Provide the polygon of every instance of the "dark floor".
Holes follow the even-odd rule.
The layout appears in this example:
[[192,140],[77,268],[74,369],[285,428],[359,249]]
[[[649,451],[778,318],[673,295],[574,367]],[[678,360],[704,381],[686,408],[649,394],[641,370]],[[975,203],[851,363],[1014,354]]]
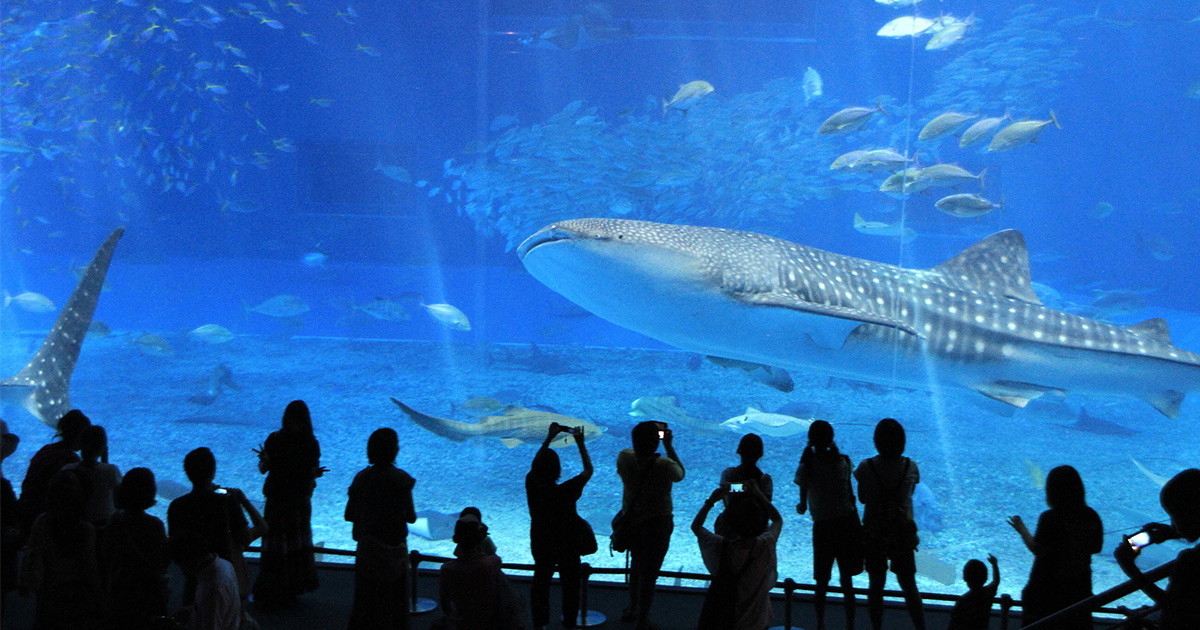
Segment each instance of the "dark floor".
[[[320,568],[320,589],[299,599],[295,606],[286,610],[267,613],[252,610],[252,614],[264,630],[322,630],[343,628],[348,617],[353,591],[353,571],[349,564],[322,564]],[[663,586],[654,600],[652,620],[661,630],[682,630],[694,628],[701,607],[703,590]],[[631,630],[633,625],[620,623],[617,618],[627,603],[627,594],[620,584],[593,581],[589,590],[590,608],[609,617],[602,627]],[[4,600],[2,624],[3,630],[25,630],[32,626],[33,600],[11,592]],[[811,600],[798,593],[793,608],[792,627],[811,630],[816,628]],[[900,602],[889,602],[885,618],[885,628],[912,628]],[[928,630],[945,629],[948,619],[948,607],[926,603]],[[423,570],[417,585],[419,597],[436,598],[437,586],[436,570]],[[827,609],[827,624],[830,630],[844,629],[840,600],[831,600]],[[435,611],[413,616],[413,630],[427,630],[441,614]],[[522,595],[528,600],[529,578],[519,572],[509,572]],[[784,624],[784,604],[782,595],[775,597],[775,626]],[[856,628],[870,628],[865,608],[859,605]],[[183,579],[173,566],[171,579],[176,599]],[[552,593],[552,618],[558,617],[558,593],[556,585]],[[1005,628],[997,614],[990,628],[997,630]],[[1012,630],[1019,628],[1019,613],[1006,626]],[[1097,623],[1097,628],[1104,628],[1107,624]],[[252,559],[252,571],[257,568]]]

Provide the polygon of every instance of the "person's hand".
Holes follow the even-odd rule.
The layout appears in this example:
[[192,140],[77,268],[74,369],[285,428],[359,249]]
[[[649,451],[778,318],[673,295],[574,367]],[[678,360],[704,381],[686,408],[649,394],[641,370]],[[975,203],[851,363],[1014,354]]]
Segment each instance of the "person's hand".
[[585,433],[584,428],[582,425],[574,427],[571,433],[575,439],[576,443],[581,446],[584,444],[585,438]]
[[756,499],[761,499],[765,501],[766,497],[760,488],[757,480],[749,479],[744,481],[743,482],[743,491]]
[[560,431],[561,426],[556,422],[551,422],[548,431],[547,442],[552,442]]
[[673,445],[673,434],[670,428],[663,428],[663,436],[662,440],[664,447],[670,449]]
[[247,500],[244,494],[241,489],[230,487],[226,487],[227,495],[239,504]]
[[1140,549],[1134,548],[1129,542],[1128,537],[1124,537],[1122,541],[1113,552],[1114,558],[1118,564],[1127,575],[1132,575],[1130,570],[1136,570],[1136,559],[1140,553]]
[[1008,524],[1014,528],[1019,533],[1023,536],[1025,536],[1029,534],[1027,526],[1024,523],[1022,518],[1018,515],[1014,515],[1007,520]]
[[994,567],[998,565],[998,561],[996,557],[992,554],[988,554],[987,558],[990,564]]
[[805,514],[806,511],[806,507],[804,503],[797,503],[795,508],[797,513],[801,515]]
[[714,504],[720,501],[728,494],[728,486],[722,485],[713,490],[707,502],[711,504]]
[[314,475],[313,473],[314,478],[318,478],[323,476],[327,472],[329,472],[329,469],[323,466],[318,466],[314,468]]

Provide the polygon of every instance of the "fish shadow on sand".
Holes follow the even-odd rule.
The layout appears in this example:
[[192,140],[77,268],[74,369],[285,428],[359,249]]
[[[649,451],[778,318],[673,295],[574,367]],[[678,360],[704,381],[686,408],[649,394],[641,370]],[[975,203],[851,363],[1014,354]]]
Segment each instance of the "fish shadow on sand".
[[1098,418],[1087,413],[1086,409],[1081,407],[1076,422],[1057,425],[1067,429],[1099,435],[1133,436],[1140,432],[1104,419]]
[[488,366],[503,369],[519,370],[554,376],[572,374],[585,374],[586,370],[561,355],[543,352],[535,343],[530,343],[529,354],[519,354],[506,347],[502,348],[503,356],[497,359],[489,349],[484,351]]

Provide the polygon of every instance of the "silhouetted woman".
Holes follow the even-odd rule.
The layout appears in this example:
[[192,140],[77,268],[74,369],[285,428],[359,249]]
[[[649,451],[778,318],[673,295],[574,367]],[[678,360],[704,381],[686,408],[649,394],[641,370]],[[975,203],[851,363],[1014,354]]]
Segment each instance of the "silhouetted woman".
[[416,516],[412,495],[415,479],[394,464],[399,449],[397,433],[391,428],[381,428],[373,432],[368,440],[367,451],[370,466],[357,473],[350,487],[344,519],[353,523],[352,535],[356,542],[354,601],[348,626],[350,630],[407,630],[410,626],[409,618],[407,524],[415,522]]
[[[578,615],[580,594],[580,557],[597,551],[596,539],[590,525],[577,514],[576,504],[593,473],[593,466],[585,445],[583,426],[572,428],[552,423],[544,443],[536,453],[525,481],[531,524],[530,539],[535,566],[531,595],[531,604],[534,628],[542,629],[549,624],[549,595],[551,579],[556,571],[560,574],[562,593],[562,626],[575,627]],[[582,473],[560,484],[556,482],[562,474],[560,458],[549,446],[561,432],[569,432],[578,447],[583,467]]]
[[[1101,551],[1103,543],[1103,527],[1100,517],[1087,505],[1084,486],[1079,473],[1072,466],[1064,465],[1052,469],[1046,477],[1045,486],[1046,502],[1050,509],[1040,514],[1035,533],[1031,534],[1019,515],[1011,516],[1008,522],[1021,536],[1027,547],[1035,556],[1028,581],[1022,592],[1022,627],[1030,624],[1092,595],[1090,556]],[[1082,609],[1045,627],[1051,629],[1075,630],[1092,628],[1091,612]]]
[[156,503],[156,483],[153,473],[147,468],[134,468],[129,471],[120,482],[115,495],[117,511],[109,522],[102,546],[103,568],[107,576],[108,600],[111,628],[134,630],[151,627],[151,620],[167,614],[168,594],[166,571],[171,561],[165,527],[160,519],[144,512]]
[[738,488],[730,484],[743,484],[743,491],[728,492],[724,495],[723,510],[714,523],[714,533],[727,538],[732,538],[735,534],[726,522],[725,512],[730,507],[731,503],[746,499],[744,484],[755,484],[760,492],[765,496],[769,503],[773,497],[773,481],[769,474],[763,473],[757,463],[763,457],[764,449],[761,437],[755,434],[746,434],[740,441],[736,451],[741,460],[738,466],[725,468],[720,475],[720,486],[726,488]]
[[917,527],[913,518],[912,494],[920,478],[917,463],[903,455],[907,439],[903,427],[895,419],[885,418],[877,424],[874,434],[874,444],[879,454],[860,463],[854,474],[857,481],[860,500],[863,504],[863,543],[864,565],[869,577],[868,610],[872,626],[876,630],[882,627],[883,609],[883,592],[889,565],[903,594],[909,616],[917,630],[925,630],[923,602],[915,581],[915,551],[919,542]]
[[815,603],[818,630],[825,630],[824,615],[826,594],[831,576],[833,564],[837,562],[844,599],[846,629],[853,630],[856,604],[853,589],[853,576],[862,572],[862,529],[851,483],[853,467],[850,458],[840,452],[834,440],[834,429],[828,422],[817,420],[810,425],[807,444],[802,454],[794,480],[800,489],[800,500],[796,507],[799,514],[810,512],[813,521],[812,536],[814,578],[816,582]]
[[263,537],[260,569],[254,586],[255,601],[265,606],[279,605],[292,600],[295,596],[315,590],[318,586],[311,529],[311,501],[316,481],[326,470],[319,465],[321,447],[314,436],[309,408],[302,400],[294,400],[287,406],[283,415],[281,430],[271,433],[258,451],[260,472],[267,474],[263,489],[266,501],[264,518],[267,524],[267,531]]
[[51,478],[46,495],[47,510],[36,518],[31,530],[21,567],[20,584],[23,592],[32,591],[36,593],[33,630],[63,629],[82,630],[98,627],[100,611],[100,578],[97,565],[95,528],[85,519],[84,501],[79,476],[61,470]]

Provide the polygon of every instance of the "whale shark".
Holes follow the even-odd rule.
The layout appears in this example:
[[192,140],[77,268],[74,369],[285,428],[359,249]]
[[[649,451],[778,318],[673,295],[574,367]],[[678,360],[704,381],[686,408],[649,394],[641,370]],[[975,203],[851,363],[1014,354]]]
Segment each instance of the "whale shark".
[[928,269],[910,269],[829,252],[753,232],[617,219],[575,219],[551,224],[526,239],[516,252],[529,272],[542,283],[601,318],[687,351],[891,386],[930,391],[945,388],[963,388],[1020,408],[1041,396],[1076,394],[1141,398],[1167,417],[1176,418],[1186,394],[1200,391],[1200,356],[1173,345],[1166,321],[1158,318],[1123,327],[1048,308],[1042,304],[1032,288],[1025,239],[1017,230],[1004,230],[981,240],[945,262]]
[[23,407],[48,426],[55,429],[59,419],[71,408],[69,397],[70,380],[99,299],[114,250],[124,232],[124,228],[117,228],[105,240],[80,278],[76,287],[37,352],[24,368],[15,375],[0,382],[0,396],[5,404],[15,404]]

